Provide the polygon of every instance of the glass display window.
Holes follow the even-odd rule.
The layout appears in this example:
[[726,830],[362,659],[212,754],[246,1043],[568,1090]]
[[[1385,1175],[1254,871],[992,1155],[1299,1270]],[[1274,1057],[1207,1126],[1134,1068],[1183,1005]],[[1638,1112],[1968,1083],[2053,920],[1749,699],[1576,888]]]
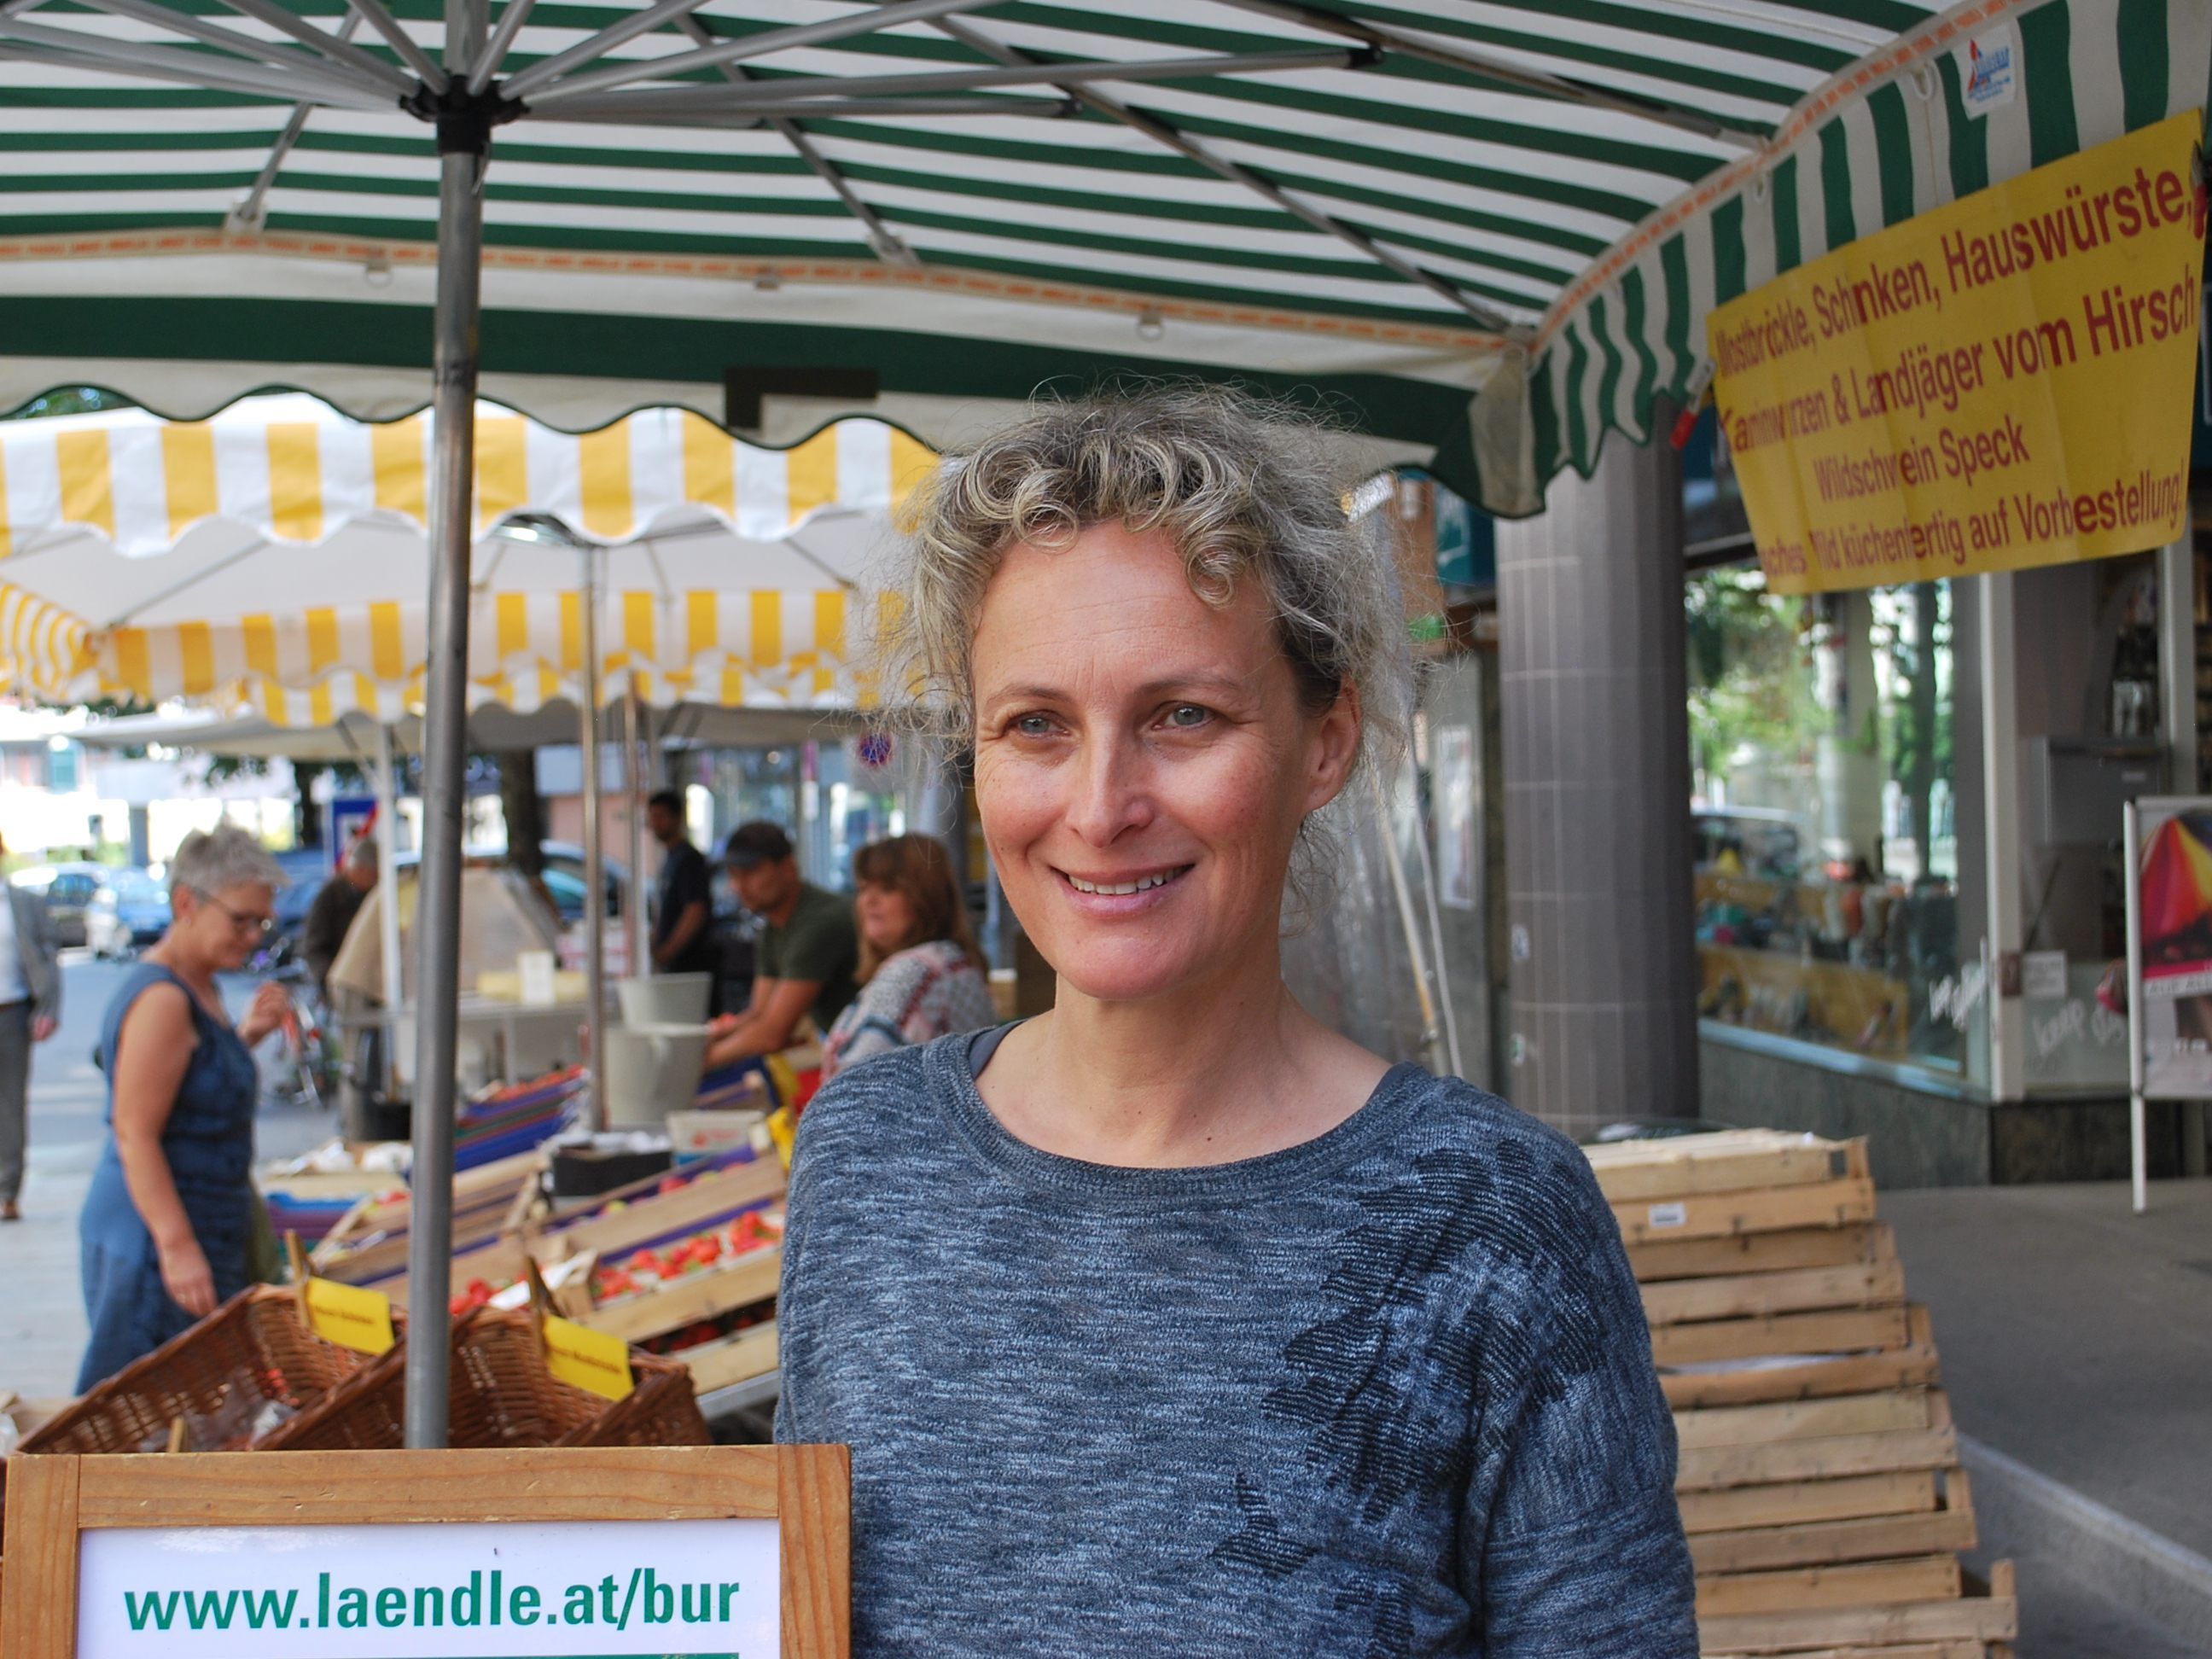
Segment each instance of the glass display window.
[[1960,863],[1953,683],[1954,592],[1948,581],[1799,598],[1770,595],[1755,568],[1729,567],[1693,574],[1686,586],[1696,931],[1701,1018],[1886,1061],[1959,1073],[1970,1024],[1960,945]]

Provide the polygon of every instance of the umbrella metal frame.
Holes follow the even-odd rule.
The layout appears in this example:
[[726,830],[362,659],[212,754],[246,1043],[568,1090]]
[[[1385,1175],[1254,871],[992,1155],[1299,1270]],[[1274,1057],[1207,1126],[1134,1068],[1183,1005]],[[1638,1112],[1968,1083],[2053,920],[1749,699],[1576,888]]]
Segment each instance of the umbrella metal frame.
[[[346,25],[333,33],[270,0],[224,0],[230,9],[287,37],[291,45],[244,34],[162,0],[89,0],[99,9],[167,28],[204,50],[131,41],[25,20],[38,0],[0,0],[0,57],[277,98],[300,106],[251,202],[257,216],[267,178],[313,107],[401,111],[434,126],[441,160],[430,529],[433,546],[424,750],[414,1140],[415,1202],[408,1269],[414,1306],[442,1305],[449,1266],[453,1152],[472,479],[485,175],[494,130],[540,108],[569,122],[770,129],[785,137],[867,228],[878,256],[896,265],[915,260],[805,139],[798,121],[872,113],[1060,117],[1087,108],[1180,154],[1445,298],[1483,326],[1525,339],[1528,332],[1463,287],[1154,118],[1095,89],[1097,85],[1371,67],[1389,52],[1755,149],[1761,142],[1693,112],[1531,71],[1526,67],[1286,0],[1225,0],[1244,10],[1349,38],[1343,47],[1087,63],[1040,60],[963,20],[994,0],[892,0],[821,21],[719,40],[693,17],[704,0],[659,0],[503,81],[497,75],[534,2],[507,0],[493,27],[487,0],[446,0],[444,64],[434,61],[380,0],[349,0]],[[991,66],[895,76],[747,77],[734,69],[743,60],[921,21],[992,60]],[[407,1355],[405,1429],[410,1447],[442,1446],[448,1421],[444,1345],[419,1343]],[[600,863],[595,686],[582,721],[587,860]],[[655,59],[607,61],[616,47],[663,27],[684,30],[696,49]],[[603,998],[599,906],[589,906],[591,1007]],[[711,67],[722,83],[641,87],[636,83]],[[398,68],[353,43],[356,19],[398,57]],[[380,777],[391,779],[388,732],[380,740]],[[389,813],[380,813],[380,842],[391,859]],[[1004,89],[1032,88],[1057,96],[1007,96]]]

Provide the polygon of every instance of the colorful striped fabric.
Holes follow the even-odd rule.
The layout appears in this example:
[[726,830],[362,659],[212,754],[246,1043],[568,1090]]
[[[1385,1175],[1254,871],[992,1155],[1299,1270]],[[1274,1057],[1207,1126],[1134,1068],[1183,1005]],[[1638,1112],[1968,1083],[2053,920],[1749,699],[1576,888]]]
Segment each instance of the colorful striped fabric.
[[[205,424],[170,424],[136,411],[0,424],[0,549],[9,554],[0,584],[0,667],[21,689],[55,700],[109,696],[246,707],[282,726],[325,725],[355,709],[392,720],[420,703],[427,654],[428,549],[422,528],[428,420],[365,426],[303,397],[251,399]],[[848,546],[866,540],[936,459],[906,434],[875,421],[845,420],[782,452],[747,445],[685,410],[647,410],[580,438],[489,408],[478,419],[477,504],[480,532],[524,513],[534,538],[550,515],[562,535],[599,544],[598,682],[602,696],[631,687],[656,706],[691,700],[729,706],[850,707],[865,690],[850,662],[866,610],[844,557],[784,543],[825,514],[811,540]],[[525,711],[580,692],[586,678],[579,556],[570,547],[486,534],[477,557],[471,619],[471,698]]]
[[[844,0],[703,0],[681,24],[665,6],[603,60],[641,78],[568,100],[538,88],[495,136],[486,179],[485,394],[570,430],[664,403],[723,419],[726,369],[767,374],[759,431],[786,442],[856,404],[944,449],[972,433],[992,404],[1126,372],[1229,375],[1351,410],[1391,458],[1431,457],[1447,480],[1510,511],[1531,510],[1559,467],[1591,465],[1607,429],[1647,435],[1652,400],[1694,384],[1705,313],[1732,293],[1915,211],[2203,101],[2210,41],[2203,0],[1005,0],[878,25]],[[216,10],[170,0],[85,9],[58,3],[0,16],[0,406],[59,384],[104,383],[179,417],[270,385],[307,388],[371,419],[410,413],[427,402],[438,165],[429,132],[390,93],[412,73],[370,28],[353,40],[383,77],[367,92],[266,21],[270,5]],[[602,30],[643,17],[646,0],[544,4],[530,11],[500,72],[526,75]],[[2017,46],[2017,94],[1980,114],[1966,106],[1959,55],[1983,39]],[[435,55],[443,42],[440,0],[396,0],[406,38]],[[131,75],[98,54],[123,44],[168,47],[165,68]],[[808,371],[872,374],[878,395],[805,392]],[[270,0],[326,31],[342,27],[338,0]],[[747,61],[650,65],[710,45]],[[272,61],[297,84],[289,94],[253,89]],[[775,33],[859,17],[838,39]],[[287,496],[287,523],[307,526],[313,495]]]
[[[1705,356],[1704,318],[1712,309],[1793,268],[1901,221],[2204,103],[2212,58],[2212,7],[2190,0],[2051,0],[2043,5],[1962,5],[1914,29],[1803,101],[1758,156],[1719,171],[1592,264],[1555,301],[1530,383],[1529,432],[1534,480],[1547,480],[1568,465],[1588,474],[1607,429],[1648,438],[1655,397],[1680,400],[1695,383]],[[1993,35],[2018,44],[2016,94],[1979,114],[1966,109],[1961,60],[1966,42]]]
[[[255,398],[207,422],[168,422],[139,411],[0,423],[0,558],[32,548],[68,526],[93,531],[134,557],[161,552],[212,519],[248,527],[273,540],[313,542],[372,514],[425,525],[433,424],[427,416],[379,425],[357,422],[310,398]],[[900,430],[872,420],[843,420],[784,451],[744,443],[699,416],[678,409],[645,410],[579,437],[486,405],[477,419],[476,521],[479,532],[517,513],[552,514],[585,539],[611,544],[634,538],[662,515],[685,506],[709,509],[749,540],[775,540],[826,507],[880,514],[896,503],[935,461],[933,453]]]

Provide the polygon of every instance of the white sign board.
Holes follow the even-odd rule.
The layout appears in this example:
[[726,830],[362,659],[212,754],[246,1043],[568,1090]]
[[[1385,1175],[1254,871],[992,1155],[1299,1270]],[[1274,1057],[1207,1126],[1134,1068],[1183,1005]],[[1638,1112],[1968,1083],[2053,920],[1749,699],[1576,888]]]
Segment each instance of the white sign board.
[[1477,908],[1480,867],[1480,826],[1473,729],[1464,725],[1439,727],[1436,733],[1433,795],[1437,831],[1437,884],[1441,902],[1448,907],[1470,910]]
[[195,1528],[84,1530],[79,1556],[77,1659],[533,1659],[537,1656],[712,1656],[715,1659],[775,1659],[779,1650],[780,1540],[775,1520],[310,1525],[280,1529]]

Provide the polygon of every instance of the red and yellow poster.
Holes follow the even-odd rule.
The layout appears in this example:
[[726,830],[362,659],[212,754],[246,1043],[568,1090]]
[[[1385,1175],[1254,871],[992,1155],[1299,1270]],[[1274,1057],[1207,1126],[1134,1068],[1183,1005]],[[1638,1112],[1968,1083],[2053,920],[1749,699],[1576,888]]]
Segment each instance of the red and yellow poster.
[[2170,799],[2138,802],[2137,846],[2141,954],[2140,1040],[2144,1046],[2141,1092],[2146,1098],[2200,1098],[2212,1093],[2212,801]]
[[2202,121],[2194,112],[2169,119],[1851,243],[1714,311],[1707,323],[1717,407],[1770,589],[1795,593],[1892,584],[2115,556],[2172,542],[2186,525],[2187,466],[2201,298],[2204,207],[2195,160]]

